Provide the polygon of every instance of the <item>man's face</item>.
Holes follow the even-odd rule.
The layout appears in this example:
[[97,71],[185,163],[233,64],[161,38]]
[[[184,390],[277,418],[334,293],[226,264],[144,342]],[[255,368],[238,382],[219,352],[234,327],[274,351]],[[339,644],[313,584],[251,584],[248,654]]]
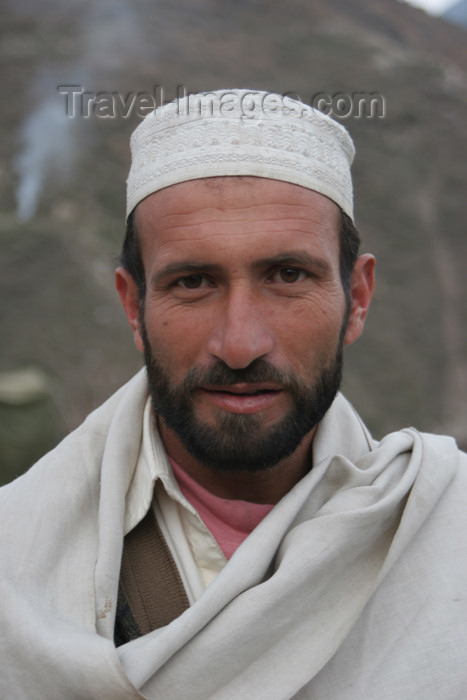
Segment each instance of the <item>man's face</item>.
[[136,216],[148,291],[138,320],[133,318],[136,342],[145,355],[151,393],[159,417],[172,429],[189,453],[206,466],[226,470],[257,470],[270,467],[292,453],[328,410],[340,383],[343,344],[355,338],[347,325],[348,311],[339,273],[339,236],[340,214],[336,205],[324,196],[292,184],[257,178],[218,178],[177,184],[150,196],[138,205]]

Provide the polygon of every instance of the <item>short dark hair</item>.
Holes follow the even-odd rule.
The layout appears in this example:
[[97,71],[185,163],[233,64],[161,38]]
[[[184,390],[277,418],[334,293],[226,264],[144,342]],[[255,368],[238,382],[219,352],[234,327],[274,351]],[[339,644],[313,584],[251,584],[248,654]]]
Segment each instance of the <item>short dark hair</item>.
[[339,252],[340,275],[343,288],[348,306],[351,302],[351,279],[353,270],[357,259],[361,241],[359,233],[352,220],[347,214],[340,210],[341,214],[341,223],[339,233],[339,243],[340,247]]
[[127,218],[125,236],[119,260],[121,266],[131,275],[137,286],[138,291],[138,295],[140,302],[144,300],[146,292],[146,285],[144,267],[142,259],[140,242],[136,227],[135,218],[135,210],[133,210]]
[[[341,210],[341,222],[339,234],[340,252],[340,277],[348,305],[351,299],[351,277],[360,246],[360,236],[350,217]],[[126,227],[126,233],[120,257],[120,263],[131,275],[136,283],[140,302],[144,302],[146,291],[146,284],[140,244],[135,222],[135,209],[128,216]]]

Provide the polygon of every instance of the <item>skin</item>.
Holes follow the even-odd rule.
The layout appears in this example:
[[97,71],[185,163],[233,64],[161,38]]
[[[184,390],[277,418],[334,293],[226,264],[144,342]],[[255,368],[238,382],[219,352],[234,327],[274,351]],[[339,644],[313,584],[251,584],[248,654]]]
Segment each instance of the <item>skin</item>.
[[[345,314],[345,299],[339,271],[339,207],[321,194],[293,184],[261,178],[225,177],[179,183],[146,197],[136,208],[136,223],[140,239],[147,287],[143,313],[149,341],[163,359],[174,383],[178,384],[192,366],[206,368],[219,359],[233,369],[246,368],[258,357],[281,369],[292,370],[309,383],[336,352]],[[173,431],[159,418],[159,430],[168,454],[200,484],[218,496],[274,504],[308,471],[314,427],[304,438],[294,453],[269,469],[256,473],[224,473],[212,470],[189,454]],[[264,426],[274,425],[291,407],[290,395],[279,386],[231,386],[220,389],[201,388],[194,397],[196,416],[203,421],[214,424],[219,411],[254,412]],[[362,254],[356,262],[351,281],[351,308],[343,343],[352,344],[362,332],[374,288],[374,257]],[[134,280],[124,268],[116,270],[116,285],[139,351],[143,351],[138,294]],[[245,394],[254,390],[257,396]]]

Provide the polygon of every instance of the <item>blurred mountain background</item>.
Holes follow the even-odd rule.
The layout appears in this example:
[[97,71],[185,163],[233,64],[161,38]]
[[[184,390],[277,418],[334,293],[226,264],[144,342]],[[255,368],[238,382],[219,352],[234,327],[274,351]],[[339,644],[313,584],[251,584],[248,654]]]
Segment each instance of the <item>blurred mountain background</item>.
[[[406,425],[454,435],[467,448],[467,277],[467,168],[467,45],[465,28],[396,0],[290,0],[284,4],[265,0],[116,0],[110,4],[102,0],[0,0],[2,27],[0,43],[2,99],[0,125],[0,253],[1,257],[0,448],[0,480],[6,481],[22,471],[142,366],[113,287],[113,272],[124,232],[125,181],[129,165],[128,137],[140,120],[133,110],[128,117],[106,118],[90,104],[88,116],[80,114],[81,92],[129,95],[148,93],[168,102],[184,87],[190,92],[227,87],[248,87],[296,94],[309,104],[315,94],[378,94],[384,98],[383,113],[351,115],[341,120],[353,136],[357,149],[354,171],[357,224],[363,237],[363,250],[377,254],[377,291],[363,338],[347,350],[344,390],[377,437]],[[75,116],[67,116],[67,94],[57,86],[76,86]]]
[[446,20],[464,27],[467,27],[467,0],[460,0],[459,2],[455,3],[444,12],[443,11],[442,17]]

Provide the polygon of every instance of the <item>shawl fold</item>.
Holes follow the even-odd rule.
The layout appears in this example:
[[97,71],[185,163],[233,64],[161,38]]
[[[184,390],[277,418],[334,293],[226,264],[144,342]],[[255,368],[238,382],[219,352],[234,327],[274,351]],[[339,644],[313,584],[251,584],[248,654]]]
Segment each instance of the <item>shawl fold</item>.
[[[375,443],[348,402],[340,394],[321,423],[313,442],[313,468],[275,507],[244,542],[201,598],[170,624],[114,649],[113,635],[126,511],[141,441],[142,415],[147,395],[144,369],[26,474],[0,490],[0,658],[0,697],[22,700],[103,700],[177,698],[233,700],[246,696],[264,700],[292,698],[411,698],[415,697],[462,698],[467,690],[466,578],[467,460],[451,439],[404,429]],[[140,520],[151,506],[152,485],[141,508]]]

